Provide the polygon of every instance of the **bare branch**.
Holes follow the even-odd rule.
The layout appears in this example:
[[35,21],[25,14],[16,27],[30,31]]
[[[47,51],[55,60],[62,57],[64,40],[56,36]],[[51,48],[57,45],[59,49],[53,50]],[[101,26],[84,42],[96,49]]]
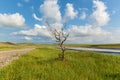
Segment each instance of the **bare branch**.
[[69,34],[66,35],[65,31],[66,27],[66,23],[60,30],[58,30],[53,27],[51,27],[51,26],[46,20],[47,25],[49,28],[49,29],[56,40],[56,41],[58,44],[62,52],[60,56],[58,57],[62,58],[63,61],[64,59],[64,55],[65,49],[64,45],[63,45],[65,41],[66,41],[69,36]]

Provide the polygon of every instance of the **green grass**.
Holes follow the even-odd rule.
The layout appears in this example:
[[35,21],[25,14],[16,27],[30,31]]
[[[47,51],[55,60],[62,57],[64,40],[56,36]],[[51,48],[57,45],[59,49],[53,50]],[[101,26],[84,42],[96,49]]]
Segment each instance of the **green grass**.
[[0,70],[0,80],[120,80],[120,55],[114,55],[102,54],[94,52],[88,52],[84,51],[80,52],[76,51],[66,51],[65,57],[66,55],[66,60],[64,61],[60,61],[56,59],[55,59],[58,55],[60,53],[59,50],[58,50],[51,46],[45,47],[47,46],[43,45],[42,46],[32,51],[27,54],[21,56],[18,60],[14,60],[11,64],[5,67]]

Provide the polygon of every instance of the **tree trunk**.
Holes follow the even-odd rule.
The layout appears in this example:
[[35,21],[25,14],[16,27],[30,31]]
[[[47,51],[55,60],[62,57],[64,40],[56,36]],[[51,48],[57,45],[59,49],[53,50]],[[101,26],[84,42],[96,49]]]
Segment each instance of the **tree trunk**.
[[63,62],[65,58],[64,55],[64,49],[62,52],[62,57],[61,58]]
[[65,52],[65,48],[64,50],[63,46],[60,46],[61,51],[62,51],[60,55],[59,53],[59,59],[63,61],[64,61],[65,57],[64,52]]

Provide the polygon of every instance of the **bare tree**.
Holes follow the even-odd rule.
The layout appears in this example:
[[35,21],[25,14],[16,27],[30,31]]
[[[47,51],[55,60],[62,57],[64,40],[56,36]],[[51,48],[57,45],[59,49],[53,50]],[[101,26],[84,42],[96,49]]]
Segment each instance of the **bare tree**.
[[64,43],[67,39],[69,37],[69,33],[66,33],[66,31],[65,33],[66,25],[63,26],[59,29],[54,28],[57,26],[51,27],[51,25],[47,22],[46,21],[48,28],[49,26],[49,29],[51,32],[53,36],[58,44],[59,47],[61,51],[61,54],[59,54],[59,60],[60,58],[63,62],[65,58],[65,49],[66,51],[64,44]]

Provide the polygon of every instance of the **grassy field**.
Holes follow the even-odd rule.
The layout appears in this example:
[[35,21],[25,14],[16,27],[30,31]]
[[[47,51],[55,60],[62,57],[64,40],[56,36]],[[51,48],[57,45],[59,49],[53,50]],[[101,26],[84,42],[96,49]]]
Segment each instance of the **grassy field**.
[[94,52],[90,52],[82,51],[81,52],[75,51],[66,51],[65,57],[66,55],[66,60],[64,61],[60,61],[56,59],[56,58],[60,52],[52,46],[48,46],[42,45],[40,46],[34,50],[22,56],[17,60],[15,60],[9,65],[0,70],[0,80],[120,80],[120,55],[114,55],[102,54]]

